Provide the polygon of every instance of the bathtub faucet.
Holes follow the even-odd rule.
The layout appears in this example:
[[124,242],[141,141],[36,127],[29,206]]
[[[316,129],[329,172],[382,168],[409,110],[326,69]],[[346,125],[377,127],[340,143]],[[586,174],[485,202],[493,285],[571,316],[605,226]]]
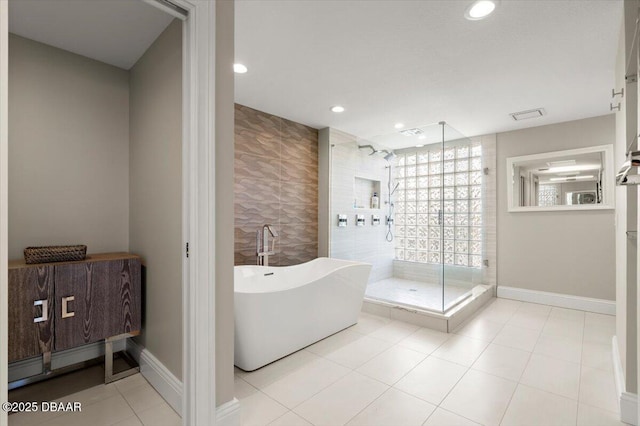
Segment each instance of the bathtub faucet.
[[[275,254],[275,240],[279,235],[273,226],[274,225],[266,224],[262,228],[262,241],[261,238],[261,232],[259,229],[256,233],[256,242],[257,264],[264,266],[268,266],[269,262],[269,256]],[[273,238],[271,248],[269,251],[269,234]]]

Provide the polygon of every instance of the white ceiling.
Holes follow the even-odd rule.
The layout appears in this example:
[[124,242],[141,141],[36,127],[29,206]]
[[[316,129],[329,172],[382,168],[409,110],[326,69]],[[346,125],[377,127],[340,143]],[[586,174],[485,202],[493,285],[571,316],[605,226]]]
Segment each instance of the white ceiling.
[[[250,72],[236,76],[236,102],[318,128],[329,126],[365,138],[394,132],[393,123],[404,122],[407,129],[444,120],[467,137],[608,114],[614,80],[614,68],[623,9],[622,1],[531,0],[527,1],[502,0],[494,14],[482,21],[467,21],[463,13],[472,0],[418,1],[388,0],[366,1],[340,0],[291,1],[273,0],[268,1],[236,0],[236,61],[246,64]],[[547,116],[515,123],[508,113],[544,107]],[[341,114],[330,113],[329,107],[337,104],[343,105],[347,110]]]
[[125,69],[129,70],[174,18],[141,0],[11,0],[9,4],[9,29],[12,33]]

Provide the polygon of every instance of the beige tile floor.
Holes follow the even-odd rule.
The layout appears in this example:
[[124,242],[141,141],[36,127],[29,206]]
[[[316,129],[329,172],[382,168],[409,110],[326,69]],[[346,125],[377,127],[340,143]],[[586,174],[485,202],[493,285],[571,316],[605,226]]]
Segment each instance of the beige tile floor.
[[[447,334],[363,313],[358,324],[253,373],[236,370],[236,396],[241,400],[241,425],[350,425],[383,426],[525,425],[538,426],[591,425],[596,426],[619,425],[611,360],[611,339],[615,330],[615,317],[501,299],[497,299],[453,333]],[[35,395],[42,400],[50,399],[83,402],[82,413],[58,413],[14,414],[9,417],[9,426],[48,425],[143,425],[147,426],[180,425],[180,418],[139,374],[108,385],[95,385],[62,397],[79,381],[70,375],[14,392],[14,400]],[[83,372],[82,377],[93,377],[90,372]]]
[[[18,413],[9,415],[9,426],[30,426],[34,425],[53,426],[105,426],[109,425],[128,426],[181,426],[181,419],[141,375],[137,374],[107,385],[95,383],[93,370],[89,369],[43,382],[13,391],[9,398],[13,401],[49,401],[82,402],[82,411],[78,413],[57,413],[53,412],[43,413]],[[72,385],[72,381],[77,386],[79,381],[92,385],[83,390],[61,397],[57,397]],[[98,371],[98,377],[104,378],[103,372]]]
[[241,401],[241,425],[344,425],[391,426],[414,425],[437,426],[473,425],[525,425],[538,426],[591,425],[596,426],[619,425],[611,358],[611,339],[615,332],[615,317],[502,299],[496,299],[453,333],[447,334],[363,313],[358,324],[274,363],[250,373],[236,369],[236,395]]

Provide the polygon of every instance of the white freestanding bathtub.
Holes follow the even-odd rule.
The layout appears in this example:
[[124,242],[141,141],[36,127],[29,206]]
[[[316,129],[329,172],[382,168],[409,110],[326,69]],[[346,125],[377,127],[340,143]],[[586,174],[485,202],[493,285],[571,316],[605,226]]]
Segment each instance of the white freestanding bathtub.
[[244,371],[252,371],[294,352],[356,323],[363,302],[366,286],[371,268],[371,264],[326,258],[319,258],[303,264],[285,267],[235,266],[235,365]]

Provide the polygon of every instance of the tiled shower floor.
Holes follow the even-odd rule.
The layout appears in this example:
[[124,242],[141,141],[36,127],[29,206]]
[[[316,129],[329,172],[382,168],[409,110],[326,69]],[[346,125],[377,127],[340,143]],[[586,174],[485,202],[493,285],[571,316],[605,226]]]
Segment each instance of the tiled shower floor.
[[[373,299],[392,302],[419,308],[424,309],[439,311],[443,310],[443,293],[441,285],[434,283],[430,283],[414,281],[392,277],[375,282],[368,285],[366,291],[366,297]],[[468,286],[462,286],[451,284],[446,284],[444,294],[444,304],[445,308],[460,297],[472,289]]]

